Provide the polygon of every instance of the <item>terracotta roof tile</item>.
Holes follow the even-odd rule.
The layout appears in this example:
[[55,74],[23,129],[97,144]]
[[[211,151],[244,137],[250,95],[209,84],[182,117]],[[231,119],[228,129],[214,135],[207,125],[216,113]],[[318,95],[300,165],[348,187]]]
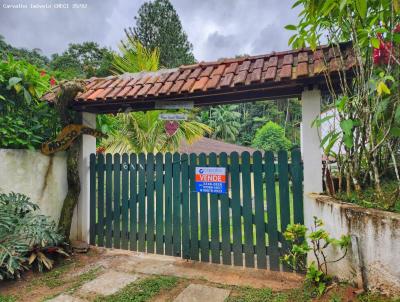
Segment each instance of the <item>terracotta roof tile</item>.
[[251,75],[250,78],[250,83],[257,82],[259,82],[261,79],[261,68],[258,68],[254,70],[253,71],[250,75]]
[[104,90],[102,89],[98,89],[96,90],[86,98],[90,100],[95,100],[97,96],[97,95],[101,94]]
[[225,75],[222,79],[220,83],[220,87],[230,86],[233,78],[234,77],[234,73],[229,73]]
[[187,69],[183,71],[178,78],[178,80],[186,80],[189,75],[190,75],[191,71],[190,69]]
[[[121,90],[120,90],[116,96],[116,98],[120,98],[125,97],[125,96],[129,91],[131,88],[130,86],[126,86]],[[109,89],[111,88],[106,88]]]
[[307,62],[308,62],[308,53],[306,52],[300,52],[298,55],[298,63]]
[[117,94],[122,90],[124,89],[120,87],[114,87],[113,90],[110,91],[106,96],[106,98],[112,98],[116,97]]
[[113,80],[109,85],[108,83],[107,87],[112,87],[112,88],[117,86],[122,80],[123,82],[123,79],[117,79]]
[[103,79],[97,80],[98,79],[94,80],[88,84],[86,85],[86,89],[90,89],[96,85],[100,83],[102,83],[106,80]]
[[146,84],[152,84],[156,83],[159,77],[158,75],[153,75],[155,76],[151,76],[147,81]]
[[189,79],[194,78],[196,79],[199,75],[201,73],[202,69],[203,68],[199,67],[194,70],[192,72],[189,76]]
[[238,63],[236,62],[232,63],[225,69],[225,74],[234,73],[235,73],[238,66]]
[[[110,88],[105,88],[102,93],[97,95],[96,98],[97,99],[102,99],[106,97],[110,92],[111,90],[112,92],[113,88],[108,87]],[[130,87],[127,87],[128,89],[129,92]]]
[[165,82],[164,84],[158,93],[159,94],[167,94],[172,86],[173,84],[173,82]]
[[193,78],[189,79],[188,79],[185,83],[181,89],[181,92],[189,92],[194,84],[196,80]]
[[308,63],[306,62],[302,62],[297,65],[297,72],[296,70],[297,77],[301,77],[309,75],[308,74]]
[[151,96],[152,96],[156,95],[162,86],[162,83],[155,83],[150,90],[149,90],[147,94]]
[[[318,81],[321,81],[321,72],[333,72],[342,69],[349,70],[355,67],[357,63],[350,43],[340,45],[340,50],[344,57],[343,65],[337,56],[339,49],[333,51],[332,47],[326,46],[319,47],[315,52],[308,48],[273,53],[257,56],[246,56],[238,58],[226,59],[210,62],[203,62],[174,69],[164,69],[153,72],[128,73],[120,76],[114,76],[103,78],[91,78],[85,81],[86,91],[77,95],[78,107],[83,102],[88,101],[92,102],[94,107],[96,102],[100,102],[115,98],[122,98],[128,102],[139,96],[141,100],[151,96],[153,101],[162,95],[177,95],[182,94],[182,98],[190,97],[193,92],[205,91],[223,88],[226,91],[235,91],[237,86],[264,85],[278,85],[280,81],[295,81],[293,85],[301,85],[301,81],[308,79],[306,83],[312,83],[312,79],[318,77]],[[54,100],[57,91],[54,89],[43,97],[48,101]]]
[[138,78],[134,78],[130,80],[127,84],[127,86],[133,86],[135,83],[136,85],[136,83],[138,80]]
[[133,87],[126,95],[126,97],[134,97],[142,87],[142,85],[135,85],[137,86],[133,86]]
[[268,65],[268,67],[273,67],[278,65],[278,57],[276,56],[269,58]]
[[149,75],[142,75],[142,76],[135,85],[144,85],[150,77]]
[[78,97],[80,98],[78,99],[82,99],[83,100],[88,98],[94,91],[93,89],[89,89]]
[[323,50],[319,49],[320,50],[316,50],[313,54],[313,58],[314,62],[316,60],[322,59],[324,58],[324,54]]
[[284,56],[282,65],[292,65],[293,63],[293,55],[291,54],[286,55]]
[[88,89],[92,89],[94,90],[102,88],[106,88],[110,82],[111,83],[116,79],[109,81],[99,80],[101,81],[97,81],[96,80],[95,85],[89,86],[90,88]]
[[213,66],[208,66],[208,67],[204,69],[200,75],[200,77],[206,77],[210,76],[214,68]]
[[197,91],[202,90],[205,86],[208,80],[208,77],[201,77],[201,78],[197,80],[191,90],[192,91]]
[[233,84],[234,86],[242,84],[244,84],[247,76],[247,70],[243,70],[241,71],[234,77]]
[[171,88],[169,92],[172,93],[178,93],[182,87],[185,82],[184,80],[178,80],[180,81],[176,81],[174,85]]
[[237,72],[245,71],[249,70],[251,62],[252,61],[244,61],[239,67]]
[[166,72],[164,73],[162,73],[157,80],[158,83],[162,83],[166,82],[166,81],[171,74],[172,73]]
[[220,81],[221,75],[213,75],[209,81],[207,82],[206,87],[207,91],[209,89],[213,89],[217,88],[218,85]]
[[253,71],[255,69],[262,68],[264,64],[264,59],[260,58],[261,59],[257,59],[253,65],[252,67]]
[[146,95],[148,91],[149,91],[152,86],[152,84],[146,84],[142,87],[143,88],[139,90],[136,96],[139,97]]
[[291,78],[292,74],[292,65],[284,65],[281,70],[279,76],[282,80],[283,79]]
[[226,65],[224,64],[219,65],[217,68],[215,68],[211,75],[212,76],[217,75],[221,75],[223,74],[226,67]]
[[321,59],[314,61],[313,72],[314,74],[318,74],[324,71],[325,71],[326,67],[324,61]]
[[127,79],[125,79],[118,83],[117,87],[124,87],[126,86],[128,82],[130,82],[131,79],[129,78]]
[[167,81],[169,82],[173,82],[179,77],[180,73],[179,71],[175,71],[175,72],[171,74]]
[[262,78],[266,81],[273,80],[275,79],[277,71],[277,67],[269,67]]

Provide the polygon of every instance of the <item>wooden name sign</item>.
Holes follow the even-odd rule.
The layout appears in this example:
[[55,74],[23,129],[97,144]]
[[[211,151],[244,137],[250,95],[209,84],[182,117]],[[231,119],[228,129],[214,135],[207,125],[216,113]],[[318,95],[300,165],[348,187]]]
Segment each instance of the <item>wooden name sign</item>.
[[73,142],[76,138],[83,134],[90,135],[96,137],[106,137],[108,136],[99,131],[83,125],[72,124],[63,128],[61,132],[60,132],[55,140],[48,142],[42,144],[41,148],[41,152],[47,155],[52,154],[59,151],[63,151],[67,149]]

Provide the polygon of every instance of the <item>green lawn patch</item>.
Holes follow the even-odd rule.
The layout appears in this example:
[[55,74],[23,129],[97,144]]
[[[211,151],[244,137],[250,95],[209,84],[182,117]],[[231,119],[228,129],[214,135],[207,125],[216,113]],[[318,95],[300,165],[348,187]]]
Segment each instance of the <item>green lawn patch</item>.
[[261,289],[246,287],[234,287],[232,292],[230,296],[227,300],[227,302],[294,302],[292,301],[301,302],[307,302],[311,300],[311,292],[305,289],[299,289],[283,292],[277,293],[268,288],[261,288]]
[[8,295],[6,296],[0,294],[0,302],[15,302],[17,301],[15,297],[9,296]]
[[97,297],[95,301],[98,302],[143,302],[148,301],[159,294],[161,291],[170,289],[176,286],[179,280],[177,277],[163,276],[153,277],[147,278],[131,284],[127,286],[115,294],[110,296],[104,297]]

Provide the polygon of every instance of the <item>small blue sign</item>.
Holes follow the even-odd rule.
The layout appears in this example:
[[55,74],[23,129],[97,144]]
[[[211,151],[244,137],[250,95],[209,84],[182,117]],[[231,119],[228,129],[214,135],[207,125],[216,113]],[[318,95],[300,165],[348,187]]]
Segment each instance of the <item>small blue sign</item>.
[[195,186],[196,192],[205,193],[210,193],[221,194],[226,193],[226,168],[218,167],[196,167],[195,176]]

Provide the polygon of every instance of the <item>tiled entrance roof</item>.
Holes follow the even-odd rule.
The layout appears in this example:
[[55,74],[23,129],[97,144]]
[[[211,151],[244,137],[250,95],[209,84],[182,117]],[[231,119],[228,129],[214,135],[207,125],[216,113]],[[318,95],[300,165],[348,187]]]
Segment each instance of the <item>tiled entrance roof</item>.
[[[92,78],[87,81],[86,92],[78,94],[74,106],[77,110],[94,111],[95,106],[98,111],[107,112],[116,111],[129,107],[135,110],[154,108],[154,102],[158,100],[195,100],[196,106],[212,104],[210,96],[216,96],[220,103],[232,101],[228,94],[252,90],[270,90],[270,98],[281,96],[285,97],[298,95],[306,85],[324,83],[324,72],[336,72],[343,66],[344,71],[351,70],[356,62],[349,43],[341,44],[340,51],[344,54],[345,62],[341,63],[338,47],[322,46],[314,52],[309,49],[303,49],[230,59],[225,59],[213,62],[203,62],[174,69],[162,70],[155,72],[143,72],[103,78]],[[45,97],[50,100],[55,96],[50,94]],[[251,98],[261,98],[260,94],[256,94]],[[247,99],[243,94],[242,99]]]

